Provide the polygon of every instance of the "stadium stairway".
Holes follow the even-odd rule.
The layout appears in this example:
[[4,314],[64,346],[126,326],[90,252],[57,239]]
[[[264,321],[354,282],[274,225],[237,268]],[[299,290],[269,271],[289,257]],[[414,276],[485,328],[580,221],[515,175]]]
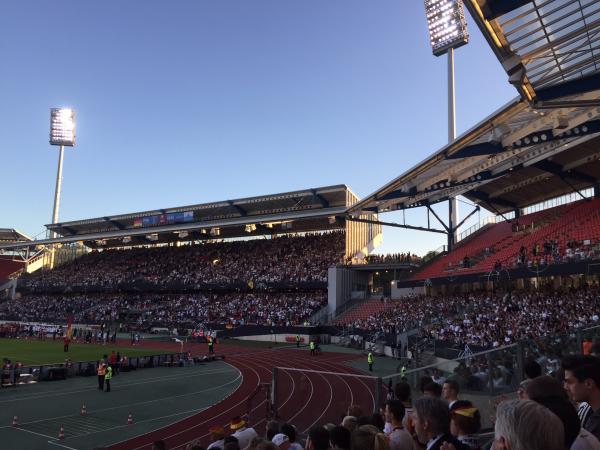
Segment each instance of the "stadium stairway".
[[375,315],[393,306],[393,303],[389,302],[383,302],[379,299],[370,299],[360,303],[355,306],[334,319],[333,324],[336,325],[342,325],[353,322],[357,320],[363,320],[368,318],[373,315]]

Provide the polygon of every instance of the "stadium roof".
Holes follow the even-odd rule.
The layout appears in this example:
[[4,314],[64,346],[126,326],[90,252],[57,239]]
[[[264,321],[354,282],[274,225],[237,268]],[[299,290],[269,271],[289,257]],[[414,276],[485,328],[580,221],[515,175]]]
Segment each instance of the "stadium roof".
[[521,95],[437,152],[349,209],[350,214],[390,211],[433,204],[461,194],[495,213],[503,213],[570,192],[597,185],[600,174],[599,152],[595,150],[599,145],[600,119],[600,0],[465,0],[465,4],[513,84]]
[[[207,239],[219,239],[296,232],[317,231],[342,228],[345,222],[338,216],[343,216],[349,205],[359,200],[346,185],[337,185],[255,197],[124,214],[46,225],[47,229],[58,234],[58,238],[35,241],[36,244],[82,242],[87,246],[105,248]],[[13,246],[0,244],[0,248],[8,248]]]
[[509,77],[509,81],[517,88],[523,99],[536,103],[551,103],[564,96],[589,92],[600,88],[600,1],[594,0],[466,0],[465,4],[492,49]]
[[[524,207],[578,189],[594,186],[600,177],[600,136],[600,107],[584,104],[547,110],[537,110],[521,99],[515,99],[426,159],[390,182],[349,209],[350,214],[383,212],[430,205],[460,194],[488,209],[501,213]],[[576,100],[600,100],[600,90],[562,98],[569,102]]]
[[32,239],[28,236],[22,233],[15,229],[7,228],[0,228],[0,243],[13,242],[22,242],[31,241]]

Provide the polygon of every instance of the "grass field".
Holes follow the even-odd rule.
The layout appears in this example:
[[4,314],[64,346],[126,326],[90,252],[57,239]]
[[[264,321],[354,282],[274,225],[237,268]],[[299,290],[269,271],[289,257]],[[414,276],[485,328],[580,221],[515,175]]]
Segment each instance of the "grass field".
[[25,366],[61,363],[68,357],[74,362],[83,361],[91,361],[100,359],[105,354],[110,354],[111,350],[119,351],[124,355],[131,357],[169,353],[162,349],[123,347],[107,345],[106,346],[90,344],[71,344],[68,353],[63,352],[63,343],[62,339],[41,341],[35,340],[9,339],[0,339],[0,358],[9,358],[12,362],[21,361]]

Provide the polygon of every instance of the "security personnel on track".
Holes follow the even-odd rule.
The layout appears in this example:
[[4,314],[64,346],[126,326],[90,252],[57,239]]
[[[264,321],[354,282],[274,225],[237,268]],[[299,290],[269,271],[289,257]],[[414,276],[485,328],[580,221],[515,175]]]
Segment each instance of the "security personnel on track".
[[210,354],[214,353],[214,349],[213,348],[214,342],[212,336],[208,336],[208,346],[209,352]]
[[310,343],[310,350],[311,356],[314,356],[315,354],[315,342],[311,340]]
[[373,371],[373,367],[374,359],[373,354],[374,353],[370,352],[368,354],[368,359],[369,371]]
[[104,379],[106,387],[106,392],[110,392],[110,381],[112,378],[112,368],[109,364],[109,366],[107,366],[105,375]]
[[98,389],[100,390],[104,390],[105,377],[106,371],[106,365],[104,361],[100,361],[98,365],[97,371],[98,379]]
[[406,378],[406,372],[407,370],[405,366],[403,364],[400,370],[401,378],[404,379]]
[[297,348],[301,347],[300,346],[300,342],[301,340],[299,335],[296,335],[296,340]]

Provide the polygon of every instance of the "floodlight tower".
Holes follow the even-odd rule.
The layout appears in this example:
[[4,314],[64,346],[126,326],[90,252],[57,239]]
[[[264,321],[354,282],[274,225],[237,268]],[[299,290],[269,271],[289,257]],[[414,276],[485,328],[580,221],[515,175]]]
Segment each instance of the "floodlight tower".
[[[454,70],[454,49],[468,43],[469,37],[463,7],[462,0],[424,0],[425,10],[428,23],[430,42],[434,56],[439,56],[447,53],[448,57],[448,142],[451,143],[456,138],[455,111]],[[448,237],[448,251],[452,250],[453,245],[458,235],[454,225],[458,223],[458,200],[454,197],[449,200],[449,213],[450,231]]]
[[[75,111],[69,108],[51,108],[50,133],[50,145],[60,146],[59,155],[54,201],[52,220],[53,224],[58,222],[59,211],[62,180],[62,170],[64,154],[64,147],[67,146],[73,147],[75,144],[75,132],[76,128]],[[56,233],[52,232],[52,237],[56,237]]]

